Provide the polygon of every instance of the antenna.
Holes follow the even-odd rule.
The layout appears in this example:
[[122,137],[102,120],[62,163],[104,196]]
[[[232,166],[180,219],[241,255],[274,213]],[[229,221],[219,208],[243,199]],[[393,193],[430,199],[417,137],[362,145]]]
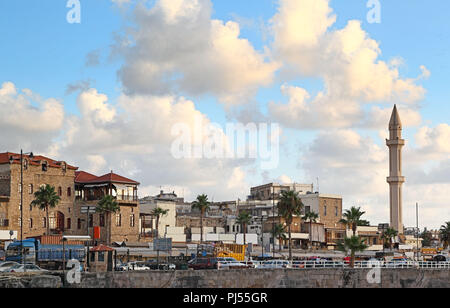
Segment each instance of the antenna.
[[317,177],[317,192],[320,193],[319,179],[319,177]]

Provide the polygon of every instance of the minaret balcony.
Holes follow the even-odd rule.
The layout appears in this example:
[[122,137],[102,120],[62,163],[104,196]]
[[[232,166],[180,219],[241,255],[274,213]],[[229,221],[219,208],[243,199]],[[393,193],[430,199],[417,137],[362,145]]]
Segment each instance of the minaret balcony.
[[406,182],[406,178],[403,176],[391,176],[387,178],[387,182],[390,183],[402,183]]
[[407,142],[403,139],[390,139],[388,140],[387,138],[386,142],[387,146],[391,146],[392,144],[392,146],[399,145],[404,146],[406,143]]

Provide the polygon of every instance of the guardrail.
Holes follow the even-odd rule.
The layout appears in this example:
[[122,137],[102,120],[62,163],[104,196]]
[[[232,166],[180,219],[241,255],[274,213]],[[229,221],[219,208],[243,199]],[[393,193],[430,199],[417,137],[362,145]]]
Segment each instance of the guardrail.
[[[285,268],[294,269],[313,269],[336,268],[348,268],[351,266],[347,263],[342,261],[294,261],[274,260],[272,261],[267,261],[263,262],[259,261],[254,261],[232,262],[222,261],[218,262],[218,269],[252,268],[257,269],[281,269]],[[381,261],[356,261],[354,267],[355,269],[378,268],[386,268],[405,269],[409,268],[430,269],[450,269],[450,262],[438,262],[416,261],[393,261],[389,262]]]

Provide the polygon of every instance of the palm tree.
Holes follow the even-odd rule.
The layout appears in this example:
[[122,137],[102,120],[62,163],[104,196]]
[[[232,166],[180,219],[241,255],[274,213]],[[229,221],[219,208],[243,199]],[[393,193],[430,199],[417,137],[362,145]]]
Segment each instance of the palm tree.
[[444,249],[446,249],[450,244],[450,222],[446,222],[445,224],[441,226],[440,231],[440,233],[441,239],[444,245]]
[[159,224],[160,218],[168,215],[169,211],[168,209],[163,209],[158,207],[154,209],[153,209],[151,213],[155,218],[156,216],[156,235],[158,239],[159,237]]
[[344,214],[343,213],[343,217],[339,222],[343,224],[352,229],[353,233],[353,237],[354,236],[356,235],[357,227],[360,226],[367,226],[371,224],[367,221],[360,218],[366,213],[361,211],[361,208],[352,207],[350,210],[346,210]]
[[208,200],[208,196],[204,194],[197,196],[197,200],[192,203],[192,209],[197,209],[199,210],[201,214],[200,219],[200,226],[201,230],[200,241],[201,244],[203,241],[203,219],[205,214],[210,208],[210,203]]
[[285,221],[288,228],[289,240],[289,260],[293,261],[292,260],[292,244],[291,227],[293,220],[294,216],[300,216],[302,208],[303,208],[303,204],[300,199],[297,192],[293,191],[282,191],[280,200],[277,205],[278,211],[282,217]]
[[59,203],[61,199],[56,192],[54,187],[48,184],[46,186],[41,186],[39,190],[34,193],[34,199],[31,203],[32,206],[37,207],[41,210],[46,210],[46,219],[47,235],[50,235],[49,214],[49,208],[55,208]]
[[383,234],[383,238],[388,241],[389,245],[389,247],[392,251],[393,247],[393,238],[397,236],[399,232],[392,228],[389,228],[385,230]]
[[282,225],[284,224],[277,224],[273,230],[272,231],[272,235],[274,239],[277,238],[279,239],[279,250],[281,253],[282,248],[281,247],[281,240],[286,240],[286,231],[284,226]]
[[306,213],[303,217],[303,220],[308,221],[309,219],[310,225],[309,231],[310,237],[310,244],[312,244],[312,223],[317,223],[319,216],[317,213],[311,211],[311,212]]
[[120,212],[120,207],[117,202],[115,197],[110,195],[106,195],[99,201],[97,206],[96,209],[96,213],[100,213],[105,215],[106,221],[106,231],[107,245],[110,245],[111,241],[111,231],[110,233],[111,225],[111,214],[115,213]]
[[241,211],[243,212],[240,212],[236,220],[236,222],[242,226],[242,228],[244,236],[244,245],[246,245],[246,239],[247,227],[250,223],[252,219],[252,217],[249,212],[245,211]]
[[369,247],[365,244],[365,240],[360,239],[358,236],[352,236],[351,238],[347,237],[342,241],[338,242],[337,250],[338,248],[338,250],[346,253],[346,254],[350,251],[351,254],[350,265],[351,268],[354,268],[355,262],[355,256],[356,252],[358,252],[366,250]]

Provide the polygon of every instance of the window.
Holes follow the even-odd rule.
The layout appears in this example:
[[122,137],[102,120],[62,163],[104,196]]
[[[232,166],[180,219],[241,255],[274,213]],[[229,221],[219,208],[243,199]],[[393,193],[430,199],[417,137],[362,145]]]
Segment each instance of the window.
[[58,195],[61,196],[62,196],[62,187],[58,187]]
[[18,192],[21,193],[22,191],[22,185],[20,182],[18,185]]
[[67,218],[67,229],[70,230],[71,228],[71,218]]
[[93,226],[93,214],[89,214],[89,227],[92,228]]
[[117,227],[121,227],[122,223],[121,222],[121,214],[116,214],[116,225]]
[[136,215],[132,214],[130,216],[130,227],[134,227],[135,225],[135,216]]
[[71,187],[68,187],[67,190],[67,196],[70,197],[71,197]]
[[33,184],[29,184],[29,194],[33,194],[34,190],[33,192]]
[[328,206],[324,205],[324,216],[327,216],[327,207]]
[[45,228],[47,227],[47,222],[45,216],[42,220],[42,227]]
[[104,262],[105,258],[105,252],[101,251],[99,251],[98,254],[98,261],[100,262]]
[[46,172],[48,169],[48,164],[46,161],[42,163],[42,171]]
[[335,210],[335,216],[338,217],[338,208],[336,205]]
[[80,230],[82,226],[82,221],[79,217],[77,221],[77,226],[78,230]]
[[100,223],[100,227],[105,227],[105,218],[104,214],[100,214],[99,217],[100,222],[98,223]]
[[91,253],[90,254],[90,260],[91,262],[95,262],[95,253],[93,252]]
[[307,214],[311,212],[311,207],[309,206],[305,206],[305,214]]
[[29,220],[29,228],[32,229],[33,227],[33,220],[31,217]]

